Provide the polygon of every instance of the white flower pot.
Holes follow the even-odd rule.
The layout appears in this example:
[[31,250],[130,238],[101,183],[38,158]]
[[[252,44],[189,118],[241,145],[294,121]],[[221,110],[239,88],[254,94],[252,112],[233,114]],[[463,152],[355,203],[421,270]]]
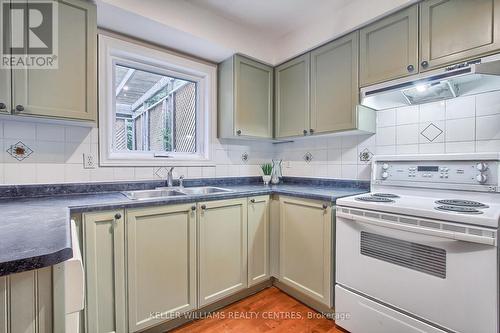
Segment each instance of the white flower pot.
[[268,185],[271,179],[271,175],[263,175],[262,177],[264,184],[264,185]]

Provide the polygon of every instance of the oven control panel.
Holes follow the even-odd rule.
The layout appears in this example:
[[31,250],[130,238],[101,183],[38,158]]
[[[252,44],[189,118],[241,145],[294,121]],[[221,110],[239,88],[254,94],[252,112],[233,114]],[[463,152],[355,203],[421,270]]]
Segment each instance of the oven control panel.
[[498,186],[500,165],[498,161],[485,161],[481,160],[475,161],[381,161],[376,162],[374,166],[374,173],[373,178],[377,183],[402,182],[420,182],[448,184],[460,184],[477,185]]

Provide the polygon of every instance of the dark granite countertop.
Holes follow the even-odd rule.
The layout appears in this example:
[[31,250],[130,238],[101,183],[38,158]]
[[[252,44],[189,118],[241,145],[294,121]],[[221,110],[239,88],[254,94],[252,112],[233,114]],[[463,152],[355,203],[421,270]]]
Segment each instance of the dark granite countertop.
[[[72,257],[70,224],[70,214],[76,213],[138,207],[156,206],[160,205],[217,200],[268,194],[278,194],[334,202],[339,198],[370,191],[364,182],[357,182],[352,184],[345,182],[300,182],[295,180],[286,184],[271,186],[256,184],[225,185],[220,183],[199,184],[195,182],[186,185],[192,186],[209,185],[222,186],[231,190],[231,192],[203,195],[196,195],[176,196],[159,199],[138,201],[129,199],[119,192],[109,192],[82,194],[70,194],[35,197],[21,197],[13,199],[5,198],[0,200],[0,276],[50,266],[66,260]],[[11,188],[5,190],[9,193],[10,198],[20,191],[18,187]],[[159,185],[150,182],[149,187]],[[105,190],[111,188],[101,187],[98,190]],[[148,188],[141,184],[140,189]]]

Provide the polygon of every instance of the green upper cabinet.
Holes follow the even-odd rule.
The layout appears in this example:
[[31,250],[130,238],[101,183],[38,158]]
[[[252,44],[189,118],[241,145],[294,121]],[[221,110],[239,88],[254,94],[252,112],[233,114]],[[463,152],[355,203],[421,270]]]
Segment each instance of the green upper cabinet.
[[500,48],[500,0],[428,0],[420,3],[420,56],[421,70],[427,70],[476,57],[496,51]]
[[273,134],[273,68],[269,66],[239,55],[235,55],[219,65],[219,138],[226,138],[243,137],[256,138],[272,138]]
[[311,86],[310,115],[311,123],[310,134],[323,133],[355,129],[357,125],[357,107],[359,96],[358,69],[358,55],[359,35],[357,31],[311,51]]
[[385,81],[410,75],[414,73],[418,72],[418,4],[410,7],[378,21],[365,27],[360,30],[360,85],[364,86]]
[[[59,16],[58,23],[58,69],[12,69],[12,103],[9,108],[15,113],[24,115],[94,121],[96,118],[97,72],[96,68],[97,56],[96,52],[97,44],[96,6],[90,2],[79,0],[59,0],[58,5]],[[0,73],[0,80],[4,81],[4,75]]]
[[10,113],[11,107],[11,94],[10,87],[11,89],[10,78],[10,70],[4,68],[0,68],[0,113]]
[[275,137],[279,138],[306,135],[310,128],[310,101],[309,97],[310,91],[310,54],[308,53],[285,63],[279,66],[275,69]]

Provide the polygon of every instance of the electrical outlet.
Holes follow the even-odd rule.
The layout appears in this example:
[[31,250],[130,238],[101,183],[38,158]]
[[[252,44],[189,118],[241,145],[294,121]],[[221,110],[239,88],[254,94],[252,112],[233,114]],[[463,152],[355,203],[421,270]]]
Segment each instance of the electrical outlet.
[[83,165],[84,169],[94,169],[96,168],[95,159],[93,154],[83,154]]

